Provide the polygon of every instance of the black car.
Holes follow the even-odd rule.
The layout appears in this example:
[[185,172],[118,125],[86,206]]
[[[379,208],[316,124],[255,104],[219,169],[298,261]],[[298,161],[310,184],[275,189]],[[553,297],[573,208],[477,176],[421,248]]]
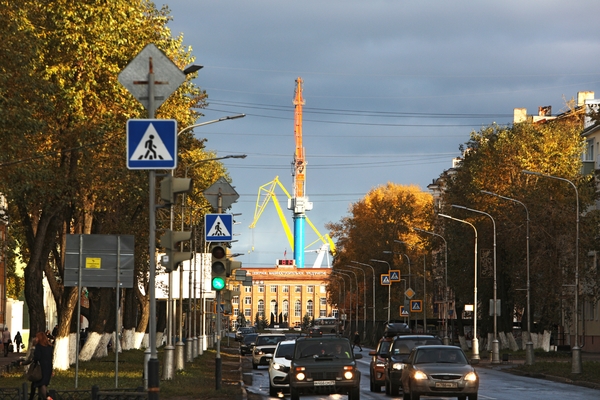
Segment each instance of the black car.
[[291,400],[299,400],[301,395],[346,394],[350,400],[360,400],[360,381],[361,375],[355,359],[363,358],[361,354],[353,354],[350,342],[347,338],[323,336],[325,337],[306,337],[297,339],[290,367],[290,394]]
[[248,334],[252,333],[256,333],[256,329],[253,327],[241,327],[236,331],[235,338],[236,341],[242,341],[243,338]]
[[240,353],[243,357],[243,355],[251,354],[252,352],[252,348],[258,335],[258,333],[250,333],[246,335],[245,335],[241,342],[240,343]]
[[388,354],[383,356],[385,359],[385,391],[387,395],[399,395],[399,391],[402,386],[401,376],[405,365],[403,362],[409,355],[413,349],[419,346],[439,345],[443,345],[442,341],[438,337],[431,335],[403,335],[394,337],[394,341],[389,350]]

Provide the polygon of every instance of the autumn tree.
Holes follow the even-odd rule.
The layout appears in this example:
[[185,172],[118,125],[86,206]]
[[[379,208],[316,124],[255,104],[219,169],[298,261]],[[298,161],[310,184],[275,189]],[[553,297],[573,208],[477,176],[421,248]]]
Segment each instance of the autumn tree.
[[[117,80],[119,73],[147,43],[155,43],[181,68],[194,61],[189,49],[184,48],[182,37],[173,38],[166,25],[169,19],[168,8],[158,9],[149,1],[49,1],[39,2],[26,0],[18,2],[1,0],[0,14],[5,22],[0,28],[0,45],[3,55],[0,61],[0,124],[1,143],[0,164],[3,178],[0,182],[0,191],[7,196],[14,234],[25,264],[25,297],[28,305],[32,332],[46,330],[42,292],[42,277],[47,278],[59,311],[60,328],[59,338],[67,337],[78,292],[76,288],[65,288],[62,283],[65,235],[75,233],[132,234],[136,236],[136,276],[146,289],[144,293],[134,288],[141,316],[136,330],[143,332],[149,317],[147,308],[148,240],[147,234],[148,196],[147,173],[125,169],[125,122],[131,118],[144,118],[148,114]],[[188,80],[157,110],[156,118],[175,118],[182,127],[194,123],[200,115],[192,107],[203,107],[205,95]],[[179,149],[202,149],[203,143],[188,132],[180,136]],[[55,357],[55,367],[62,369],[69,365]],[[61,355],[59,339],[56,352]]]
[[[432,219],[433,206],[431,194],[422,191],[415,185],[406,186],[389,183],[373,189],[362,199],[350,206],[349,215],[343,218],[340,222],[327,224],[330,235],[336,243],[338,253],[334,259],[333,269],[341,271],[353,271],[344,267],[354,261],[371,264],[374,269],[376,282],[376,320],[381,321],[387,320],[387,310],[388,290],[379,284],[380,274],[389,272],[386,263],[372,263],[370,259],[380,259],[388,262],[392,268],[400,269],[402,274],[408,274],[407,262],[398,254],[384,254],[384,250],[399,254],[402,250],[394,240],[417,240],[411,227],[428,227]],[[352,293],[352,302],[357,301],[363,307],[371,307],[370,302],[372,298],[372,284],[364,288],[359,284],[358,291]],[[402,303],[401,291],[398,287],[404,288],[403,285],[393,284],[394,294],[391,307],[394,319],[399,318],[397,310]],[[340,281],[332,279],[329,283],[329,293],[340,293]],[[372,280],[372,270],[357,264],[352,264],[363,269]],[[363,290],[367,291],[367,304],[362,304],[364,299]],[[337,302],[337,296],[332,296],[329,300],[333,303]],[[410,272],[417,273],[416,269]]]
[[[497,298],[501,300],[502,314],[498,319],[498,331],[511,331],[514,317],[520,318],[525,310],[527,268],[526,240],[527,210],[530,218],[530,272],[532,313],[537,324],[537,330],[551,330],[553,325],[560,324],[561,311],[568,317],[573,292],[563,287],[574,283],[575,223],[575,191],[563,182],[524,174],[522,170],[531,170],[571,180],[578,188],[581,211],[593,203],[595,190],[592,177],[581,175],[580,156],[584,148],[581,136],[581,114],[570,112],[556,120],[535,124],[524,122],[507,128],[493,125],[472,133],[470,141],[463,147],[464,159],[448,181],[444,195],[442,212],[473,223],[478,231],[479,263],[478,276],[478,293],[483,332],[492,332],[492,318],[488,318],[489,299],[493,298],[493,223],[487,216],[455,208],[451,205],[459,205],[489,213],[496,223],[496,266]],[[435,222],[441,226],[449,248],[449,285],[455,289],[458,310],[473,301],[474,269],[474,231],[470,226],[439,217]],[[596,246],[592,240],[598,233],[596,212],[581,215],[581,232],[580,259]],[[483,190],[521,201],[525,206],[482,193]]]

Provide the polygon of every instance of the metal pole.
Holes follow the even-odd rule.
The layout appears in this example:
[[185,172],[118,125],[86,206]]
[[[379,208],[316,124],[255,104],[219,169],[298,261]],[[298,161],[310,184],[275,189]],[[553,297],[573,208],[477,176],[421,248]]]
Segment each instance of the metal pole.
[[474,298],[473,311],[474,315],[473,322],[473,328],[472,351],[472,358],[475,363],[479,362],[480,358],[479,351],[479,347],[477,335],[477,269],[478,246],[477,244],[478,240],[478,236],[477,231],[474,225],[467,221],[459,219],[441,213],[437,215],[439,216],[460,222],[471,226],[474,230],[474,234],[475,238],[474,243]]
[[422,309],[423,315],[423,325],[424,323],[423,329],[423,333],[426,334],[427,333],[426,326],[427,326],[426,321],[426,309],[427,311],[426,304],[426,258],[425,253],[423,257],[424,274],[423,279],[424,279],[424,283],[423,304],[423,311]]
[[439,237],[444,241],[445,255],[445,277],[444,300],[444,317],[443,319],[445,328],[443,341],[444,345],[449,345],[448,328],[448,308],[449,310],[448,301],[448,264],[447,243],[446,239],[441,235],[434,232],[428,231],[413,227],[415,231],[428,234]]
[[575,184],[571,181],[565,178],[524,170],[523,173],[560,180],[569,183],[574,188],[576,197],[576,237],[575,260],[575,295],[574,314],[575,336],[575,344],[572,348],[572,373],[578,374],[582,373],[581,347],[579,345],[579,317],[578,319],[579,312],[578,308],[579,276],[579,214],[579,199],[578,190]]
[[360,268],[348,265],[346,265],[347,267],[359,270],[363,273],[363,340],[366,340],[366,321],[367,323],[366,316],[366,274],[364,270]]
[[372,288],[372,293],[373,297],[372,300],[373,324],[373,331],[375,331],[376,320],[375,307],[375,287],[376,289],[375,280],[375,271],[373,267],[371,265],[355,261],[351,261],[351,262],[371,268],[373,276],[372,283],[373,287]]
[[[391,297],[391,287],[392,285],[391,280],[388,286],[388,303],[387,318],[388,323],[391,319],[390,315]],[[390,263],[384,260],[372,259],[369,261],[374,262],[383,263],[387,264],[388,268],[388,275],[391,268]]]
[[499,349],[499,343],[497,335],[497,282],[496,251],[496,226],[494,218],[489,214],[482,211],[453,204],[452,207],[465,210],[470,211],[488,216],[492,220],[493,228],[493,322],[494,338],[492,344],[492,364],[500,364]]
[[531,338],[531,321],[530,296],[530,253],[529,244],[530,232],[529,234],[530,219],[528,209],[524,203],[518,200],[487,191],[482,191],[480,192],[491,195],[510,201],[514,202],[523,206],[526,213],[526,259],[527,281],[526,285],[527,321],[528,340],[526,344],[526,365],[534,365],[535,359],[533,345]]

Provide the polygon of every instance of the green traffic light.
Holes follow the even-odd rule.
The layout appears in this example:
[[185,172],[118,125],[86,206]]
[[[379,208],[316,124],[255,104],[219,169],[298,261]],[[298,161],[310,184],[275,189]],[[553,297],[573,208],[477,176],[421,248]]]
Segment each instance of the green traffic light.
[[225,288],[225,280],[221,277],[214,277],[212,280],[212,288],[215,290],[219,291]]

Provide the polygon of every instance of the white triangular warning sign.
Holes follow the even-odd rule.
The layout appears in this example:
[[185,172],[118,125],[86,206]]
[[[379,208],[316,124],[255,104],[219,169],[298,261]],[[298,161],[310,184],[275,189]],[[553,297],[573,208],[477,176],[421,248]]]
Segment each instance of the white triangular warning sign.
[[214,222],[207,235],[209,237],[228,237],[232,236],[225,225],[222,220],[219,216],[217,216]]
[[421,310],[421,303],[417,301],[413,301],[411,305],[412,311],[417,311]]
[[171,160],[173,159],[171,155],[154,127],[152,123],[150,123],[132,155],[130,160],[154,160],[158,159],[163,160]]
[[397,272],[393,271],[390,274],[390,281],[397,281],[399,280],[399,276]]

